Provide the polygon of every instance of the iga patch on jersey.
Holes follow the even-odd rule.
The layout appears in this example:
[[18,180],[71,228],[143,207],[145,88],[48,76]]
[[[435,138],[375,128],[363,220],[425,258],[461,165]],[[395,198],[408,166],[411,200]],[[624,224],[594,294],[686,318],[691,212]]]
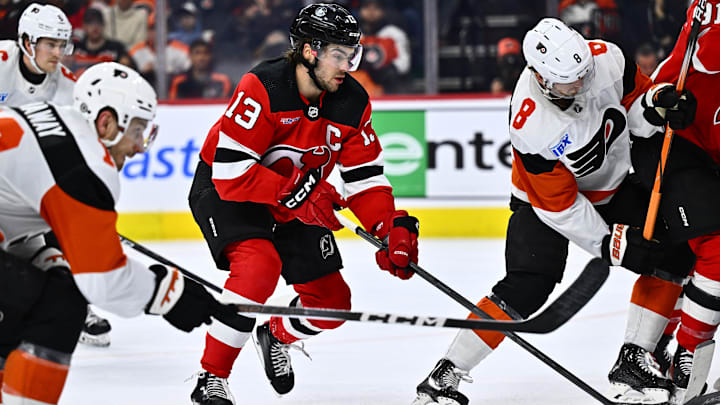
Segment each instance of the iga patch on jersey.
[[550,150],[555,156],[560,157],[563,155],[568,145],[572,144],[572,143],[569,139],[569,134],[566,133],[561,139],[560,142],[555,145],[550,147]]

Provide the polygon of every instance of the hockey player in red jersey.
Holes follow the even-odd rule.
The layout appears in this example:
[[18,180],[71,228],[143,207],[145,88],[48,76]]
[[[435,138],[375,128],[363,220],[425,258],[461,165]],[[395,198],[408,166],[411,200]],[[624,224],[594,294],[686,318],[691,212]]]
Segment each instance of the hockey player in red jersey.
[[[694,271],[684,288],[684,297],[674,306],[681,287],[663,290],[646,278],[640,277],[634,287],[624,341],[636,340],[649,349],[655,347],[654,354],[664,373],[669,373],[675,388],[673,403],[683,403],[684,393],[687,387],[695,349],[698,344],[712,338],[720,322],[720,247],[720,178],[717,173],[720,162],[720,71],[720,56],[717,51],[717,45],[720,40],[720,0],[708,0],[706,4],[695,49],[692,55],[684,87],[697,96],[698,104],[695,119],[689,127],[675,131],[672,146],[663,180],[663,192],[660,209],[665,215],[670,227],[680,228],[697,258]],[[677,82],[680,72],[695,11],[699,1],[694,1],[687,11],[687,19],[671,54],[659,65],[652,77],[655,82]],[[653,143],[655,152],[651,154],[643,153],[646,163],[635,165],[638,172],[648,186],[652,184],[658,160],[662,134],[644,142]],[[665,301],[664,307],[644,307],[637,302],[638,298],[650,295]],[[677,333],[678,347],[673,357],[665,350],[679,321],[681,325]],[[645,147],[642,142],[633,144],[633,156],[637,147]]]
[[[380,267],[403,279],[413,275],[405,269],[411,260],[417,261],[418,220],[395,208],[391,186],[384,175],[381,145],[371,125],[371,109],[367,92],[347,73],[357,68],[362,50],[357,22],[347,10],[336,4],[314,4],[301,9],[290,29],[292,47],[285,57],[263,62],[241,78],[226,112],[210,130],[202,149],[189,198],[191,210],[209,246],[218,268],[231,271],[220,300],[229,303],[265,303],[273,292],[281,275],[298,293],[290,306],[350,309],[350,290],[340,273],[342,263],[332,232],[341,228],[332,210],[337,206],[348,206],[364,226],[379,238],[387,238],[389,249],[378,251],[375,257]],[[341,321],[273,317],[254,331],[255,317],[248,317],[234,324],[215,322],[208,332],[196,388],[191,395],[193,404],[233,404],[234,400],[227,384],[233,363],[252,334],[267,377],[277,394],[287,394],[294,386],[294,376],[288,349],[302,347],[300,341],[341,325]],[[333,168],[337,168],[344,182],[345,199],[325,180]]]
[[[673,85],[653,87],[649,78],[641,73],[633,60],[626,57],[616,44],[600,40],[587,40],[556,18],[544,18],[526,34],[523,41],[523,53],[528,65],[520,75],[511,99],[509,128],[513,152],[511,210],[505,251],[506,274],[476,306],[496,320],[524,319],[539,309],[562,278],[570,240],[593,255],[602,257],[612,265],[621,266],[641,274],[649,274],[659,267],[665,271],[686,274],[689,269],[687,245],[670,245],[661,250],[659,242],[643,240],[641,227],[644,222],[649,193],[627,177],[631,164],[630,135],[646,138],[657,132],[667,119],[675,127],[685,126],[692,119],[693,107],[687,97],[679,101]],[[469,370],[476,366],[500,344],[505,336],[499,332],[466,330],[458,332],[445,355],[419,385],[413,405],[437,404],[468,405],[469,399],[457,389],[461,381],[470,381]],[[669,381],[654,378],[648,370],[644,375],[669,397]],[[644,364],[633,366],[641,370]]]
[[[102,63],[89,68],[75,86],[73,106],[61,106],[40,102],[9,108],[0,108],[0,208],[0,341],[0,365],[4,364],[4,372],[0,371],[2,403],[6,405],[35,404],[57,404],[68,372],[70,360],[82,328],[88,302],[122,316],[135,316],[142,313],[161,315],[176,328],[189,331],[216,316],[236,317],[233,307],[222,305],[197,283],[182,276],[178,270],[160,265],[147,266],[124,255],[115,226],[117,218],[114,206],[119,196],[119,169],[127,157],[146,150],[154,133],[152,122],[157,102],[155,92],[137,72],[117,63]],[[50,230],[57,236],[62,252],[52,247],[39,248],[44,242],[42,234]]]

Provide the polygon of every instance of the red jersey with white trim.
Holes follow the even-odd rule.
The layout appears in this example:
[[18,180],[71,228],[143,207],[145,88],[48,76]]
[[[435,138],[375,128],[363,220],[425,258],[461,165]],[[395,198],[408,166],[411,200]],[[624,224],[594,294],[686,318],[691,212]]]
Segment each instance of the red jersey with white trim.
[[587,92],[577,97],[563,109],[543,95],[533,73],[527,68],[522,72],[512,96],[510,114],[510,137],[513,148],[512,193],[515,197],[530,203],[541,220],[567,238],[595,256],[600,256],[602,239],[610,231],[608,226],[593,205],[609,203],[631,167],[629,133],[647,138],[661,129],[648,123],[642,116],[643,108],[640,104],[641,97],[652,84],[649,78],[641,73],[634,62],[626,59],[619,47],[609,42],[593,40],[587,41],[595,60],[595,76]]
[[43,101],[49,101],[59,105],[70,105],[73,101],[72,94],[76,79],[72,71],[60,63],[55,71],[46,75],[42,82],[35,84],[27,80],[23,75],[20,69],[23,54],[16,41],[4,40],[0,42],[0,106],[17,106],[28,103]]
[[[702,148],[713,158],[715,162],[720,164],[720,90],[720,52],[718,52],[718,43],[720,43],[720,0],[711,0],[706,2],[706,7],[696,45],[689,68],[685,84],[685,88],[691,91],[697,99],[697,108],[695,120],[689,127],[673,132],[691,141]],[[680,72],[687,44],[687,39],[691,28],[693,12],[697,6],[697,0],[687,11],[687,18],[673,51],[659,66],[653,74],[653,79],[657,82],[669,82],[676,83]]]
[[27,259],[36,250],[24,248],[38,241],[37,236],[52,230],[58,240],[80,290],[90,303],[123,316],[132,316],[141,313],[150,300],[155,287],[155,274],[144,265],[125,256],[116,231],[117,212],[113,209],[119,195],[119,177],[117,169],[108,151],[101,143],[95,131],[80,114],[69,106],[56,106],[45,103],[33,103],[14,108],[0,107],[0,248]]
[[[336,92],[322,92],[318,104],[312,104],[300,94],[297,85],[295,68],[284,57],[263,62],[242,77],[234,93],[227,111],[210,130],[201,151],[201,159],[212,167],[212,179],[221,199],[233,201],[246,201],[278,206],[278,192],[288,181],[293,165],[299,168],[319,168],[325,179],[336,165],[344,182],[344,191],[352,210],[365,227],[371,227],[394,209],[391,185],[383,173],[382,149],[371,123],[371,108],[367,93],[349,74]],[[282,222],[293,218],[276,218]]]

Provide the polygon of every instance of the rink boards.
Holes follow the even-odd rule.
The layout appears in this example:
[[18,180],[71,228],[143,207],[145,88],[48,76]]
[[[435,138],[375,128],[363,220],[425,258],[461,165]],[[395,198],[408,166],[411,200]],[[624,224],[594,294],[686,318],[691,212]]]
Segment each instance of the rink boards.
[[[420,219],[423,237],[503,237],[509,214],[507,207],[510,192],[511,152],[507,127],[509,97],[467,96],[463,98],[437,97],[384,99],[373,102],[373,126],[384,149],[385,173],[391,182],[398,200],[398,208],[408,209]],[[148,154],[137,156],[127,162],[121,174],[122,192],[118,206],[120,231],[139,239],[153,240],[172,239],[195,239],[201,236],[188,209],[187,196],[200,150],[208,130],[225,110],[226,104],[182,104],[161,104],[156,121],[160,127],[160,135]],[[333,173],[330,181],[339,186],[340,177]],[[341,232],[338,236],[350,236]]]

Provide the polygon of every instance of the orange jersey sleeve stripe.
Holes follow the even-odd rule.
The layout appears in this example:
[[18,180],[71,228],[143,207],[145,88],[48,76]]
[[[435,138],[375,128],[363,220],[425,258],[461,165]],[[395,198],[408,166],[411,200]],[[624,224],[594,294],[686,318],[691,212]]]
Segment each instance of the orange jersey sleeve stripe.
[[621,103],[628,112],[635,100],[643,95],[652,85],[652,80],[648,76],[644,75],[636,64],[636,69],[634,79],[634,89],[630,92],[624,95],[621,101]]
[[[481,310],[489,315],[492,319],[501,320],[513,320],[510,316],[500,309],[496,304],[486,297],[484,297],[477,305]],[[502,333],[493,331],[475,330],[473,332],[494,350],[499,345],[504,338]],[[468,317],[468,319],[481,319],[472,312]]]
[[585,190],[579,192],[584,195],[591,203],[596,203],[601,201],[616,193],[618,189],[617,188],[612,190],[606,191],[599,191]]
[[6,394],[50,404],[57,404],[61,395],[69,369],[69,365],[61,364],[37,357],[25,351],[17,349],[10,353],[5,364],[5,372],[2,389]]
[[677,300],[683,288],[680,285],[654,277],[643,275],[636,282],[634,286],[631,298],[631,303],[649,310],[669,319],[672,315]]
[[44,195],[41,204],[41,214],[57,236],[61,246],[74,274],[107,272],[124,266],[127,261],[118,237],[116,229],[117,215],[115,211],[102,210],[82,203],[74,199],[64,192],[59,186],[55,185]]
[[530,204],[544,210],[554,212],[560,212],[572,206],[577,196],[578,189],[576,180],[574,176],[559,160],[551,171],[538,174],[533,174],[526,171],[522,161],[515,150],[513,150],[514,158],[512,169],[512,181],[513,185],[527,194]]

